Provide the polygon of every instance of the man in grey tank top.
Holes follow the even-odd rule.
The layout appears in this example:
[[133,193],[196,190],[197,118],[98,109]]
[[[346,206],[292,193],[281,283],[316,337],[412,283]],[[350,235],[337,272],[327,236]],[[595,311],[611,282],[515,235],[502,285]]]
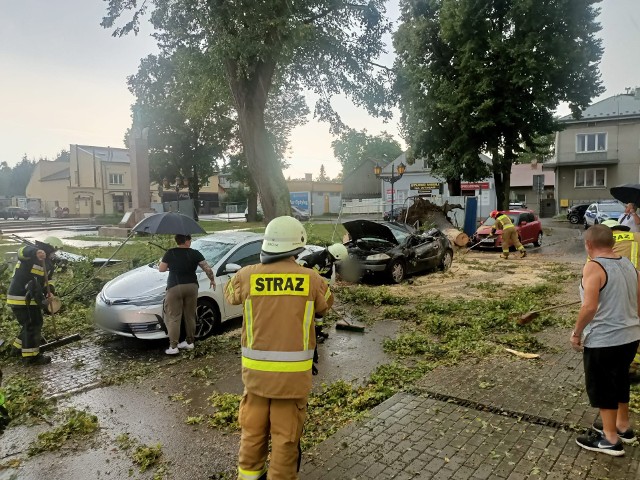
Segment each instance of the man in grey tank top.
[[582,304],[570,340],[574,349],[583,351],[586,388],[591,405],[599,410],[602,424],[594,423],[594,434],[576,439],[580,447],[614,456],[624,455],[623,443],[630,443],[636,440],[629,421],[630,386],[628,372],[640,340],[640,323],[638,312],[640,291],[637,271],[629,260],[614,253],[612,249],[614,244],[613,234],[607,226],[595,225],[584,234],[585,247],[591,260],[584,266],[580,290]]

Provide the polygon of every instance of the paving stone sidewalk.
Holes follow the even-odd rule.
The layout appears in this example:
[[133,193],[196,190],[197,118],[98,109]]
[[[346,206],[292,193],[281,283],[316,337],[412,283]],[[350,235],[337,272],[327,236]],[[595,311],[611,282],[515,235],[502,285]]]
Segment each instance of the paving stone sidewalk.
[[640,478],[640,446],[625,446],[625,457],[617,458],[585,451],[575,444],[576,430],[591,425],[595,411],[589,405],[585,394],[581,355],[568,348],[568,331],[553,329],[540,334],[539,338],[552,349],[539,360],[523,360],[517,357],[497,356],[470,363],[436,368],[417,383],[414,395],[404,393],[396,395],[374,409],[368,419],[347,427],[306,454],[301,476],[304,480],[325,479],[479,479],[483,478],[510,479],[536,478],[563,479],[633,479]]

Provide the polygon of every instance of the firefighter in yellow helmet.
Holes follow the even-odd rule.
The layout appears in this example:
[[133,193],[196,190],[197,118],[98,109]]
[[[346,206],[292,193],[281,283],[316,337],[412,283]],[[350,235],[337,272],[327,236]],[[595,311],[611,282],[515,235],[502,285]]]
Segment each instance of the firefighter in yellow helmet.
[[[51,362],[51,358],[40,353],[41,333],[43,322],[42,310],[47,304],[47,287],[54,294],[53,276],[55,252],[64,246],[59,238],[50,236],[41,241],[36,241],[34,245],[25,245],[18,250],[18,261],[15,267],[7,295],[7,303],[11,308],[21,328],[19,335],[13,342],[13,346],[16,353],[21,355],[23,363],[41,365]],[[45,267],[47,275],[48,285],[45,281]]]
[[509,255],[509,248],[513,244],[520,253],[522,258],[526,257],[526,252],[524,247],[520,242],[517,231],[510,218],[505,213],[494,210],[490,215],[495,221],[495,222],[491,229],[491,235],[495,235],[496,230],[502,230],[502,258],[507,259]]
[[[296,264],[295,256],[302,252],[307,240],[307,234],[301,223],[291,216],[274,218],[266,227],[259,264],[244,267],[235,274],[225,287],[225,297],[230,304],[244,304],[244,314],[241,339],[242,347],[242,379],[245,387],[239,410],[239,422],[242,429],[238,465],[238,480],[276,479],[281,480],[297,479],[301,456],[299,443],[306,415],[308,397],[312,384],[312,360],[316,342],[314,316],[325,313],[333,303],[333,297],[326,282],[314,271]],[[271,459],[268,468],[266,463],[269,451],[269,439],[271,439]]]
[[[613,252],[620,256],[628,258],[638,271],[638,256],[640,244],[640,233],[631,232],[629,226],[619,224],[617,220],[605,220],[602,224],[611,228],[615,243],[614,242]],[[629,374],[633,382],[640,382],[640,346],[630,367]]]

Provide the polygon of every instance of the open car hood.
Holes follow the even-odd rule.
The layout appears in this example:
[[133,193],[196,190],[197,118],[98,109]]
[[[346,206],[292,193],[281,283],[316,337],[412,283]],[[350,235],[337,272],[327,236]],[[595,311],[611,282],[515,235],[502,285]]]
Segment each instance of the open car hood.
[[396,245],[399,243],[393,234],[390,228],[383,223],[375,222],[367,220],[355,220],[343,223],[344,228],[346,229],[353,241],[365,238],[372,238],[381,239]]

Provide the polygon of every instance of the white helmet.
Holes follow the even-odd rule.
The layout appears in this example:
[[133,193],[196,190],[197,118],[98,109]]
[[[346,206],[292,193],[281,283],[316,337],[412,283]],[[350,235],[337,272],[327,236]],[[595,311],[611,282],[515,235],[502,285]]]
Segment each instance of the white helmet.
[[58,250],[63,248],[63,244],[61,240],[57,237],[52,236],[48,236],[41,242],[49,245],[53,248]]
[[342,243],[336,243],[331,245],[327,248],[328,252],[337,260],[342,260],[348,257],[348,252],[346,248]]
[[303,249],[307,241],[307,234],[302,224],[295,218],[288,216],[281,216],[270,221],[265,230],[262,248],[262,252],[268,254],[280,254],[289,253],[296,256],[298,250]]

